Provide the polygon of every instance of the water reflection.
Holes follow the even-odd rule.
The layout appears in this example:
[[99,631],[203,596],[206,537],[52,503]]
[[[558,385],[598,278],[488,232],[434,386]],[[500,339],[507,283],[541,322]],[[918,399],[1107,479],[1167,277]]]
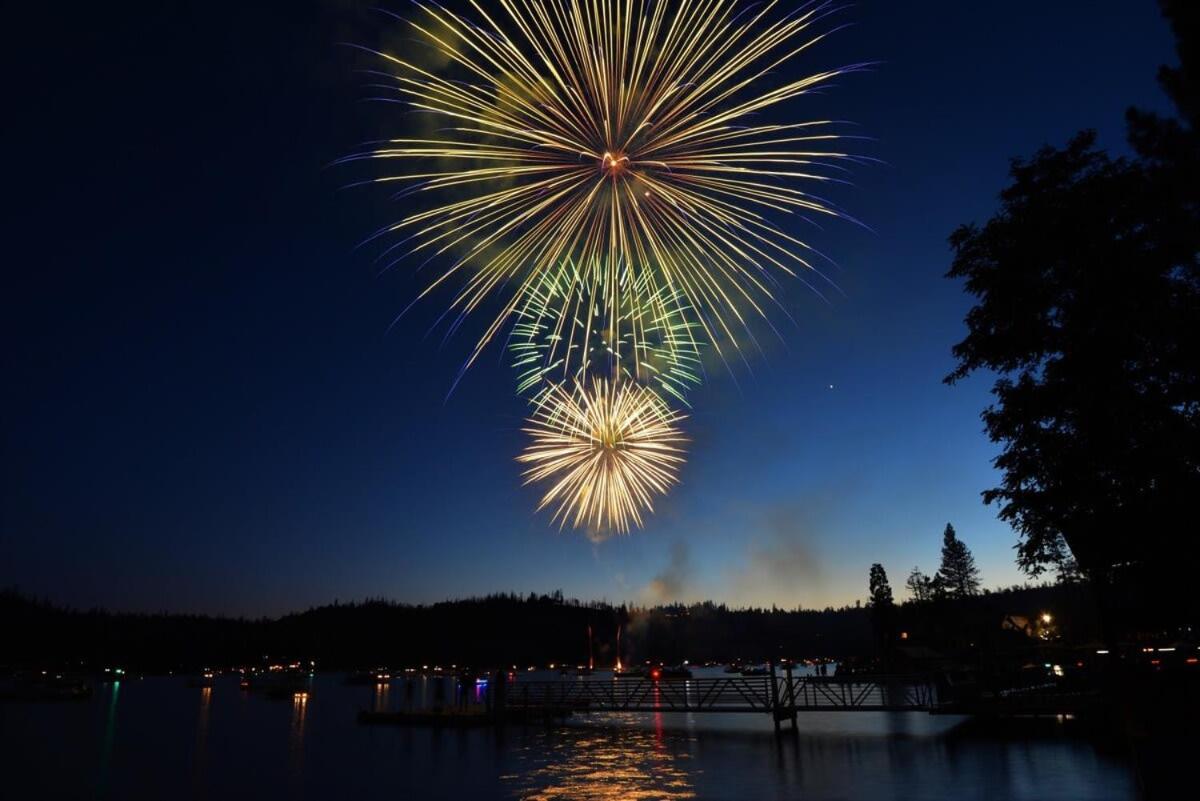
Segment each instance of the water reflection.
[[302,748],[309,695],[306,691],[293,694],[293,702],[291,724],[291,742],[293,749]]
[[375,685],[373,708],[375,712],[387,712],[390,706],[390,682],[382,681]]
[[97,781],[98,795],[102,796],[106,794],[112,752],[116,730],[116,712],[121,683],[118,679],[109,685],[109,698],[107,704],[101,749],[101,753]]
[[[340,676],[316,677],[311,692],[276,701],[257,693],[239,695],[234,680],[218,682],[211,689],[191,688],[179,677],[100,685],[91,700],[80,704],[10,704],[0,707],[0,752],[7,755],[4,798],[338,798],[367,799],[436,798],[477,801],[505,798],[539,800],[802,798],[806,801],[921,799],[1010,798],[1020,801],[1112,801],[1135,796],[1133,777],[1118,745],[1099,747],[1058,722],[1010,730],[920,714],[810,713],[801,716],[799,733],[776,738],[768,715],[708,715],[695,713],[579,715],[562,726],[512,725],[497,731],[360,726],[352,711],[385,702],[382,688],[344,685]],[[435,685],[415,677],[385,696],[392,708],[429,705]]]
[[691,777],[686,767],[692,756],[686,743],[671,743],[683,748],[671,748],[663,738],[661,730],[581,730],[558,732],[534,747],[524,747],[517,753],[517,770],[503,777],[516,796],[527,801],[552,801],[582,799],[589,801],[623,801],[627,799],[665,799],[669,801],[695,798],[696,794]]
[[295,790],[300,790],[302,781],[304,739],[309,693],[305,692],[297,692],[293,695],[291,723],[289,742],[289,771]]
[[207,686],[200,689],[200,706],[198,718],[197,735],[197,751],[202,750],[207,737],[209,714],[212,695],[212,687]]
[[207,744],[209,724],[209,713],[212,696],[212,686],[205,686],[200,689],[200,705],[198,714],[195,744],[193,755],[193,785],[198,795],[203,795],[202,789],[206,772],[206,764]]

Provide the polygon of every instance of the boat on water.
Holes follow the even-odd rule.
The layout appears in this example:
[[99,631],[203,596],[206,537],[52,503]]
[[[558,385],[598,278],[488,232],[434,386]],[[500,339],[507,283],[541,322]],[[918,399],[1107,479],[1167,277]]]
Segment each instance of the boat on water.
[[734,662],[724,666],[723,672],[727,674],[740,674],[743,668],[740,662]]
[[199,688],[212,688],[216,676],[215,671],[205,669],[200,675],[190,676],[187,681],[187,686]]
[[343,681],[344,684],[357,686],[372,685],[389,682],[393,676],[390,670],[382,667],[373,670],[368,670],[356,671],[348,674]]
[[297,671],[271,671],[244,675],[240,685],[242,689],[251,692],[260,692],[270,698],[281,698],[292,697],[298,694],[306,694],[310,691],[308,675]]
[[684,679],[692,679],[692,673],[689,667],[685,665],[668,666],[658,665],[640,666],[619,671],[614,671],[614,678],[623,679],[639,679],[648,678],[654,681]]
[[769,668],[765,665],[750,665],[742,667],[740,671],[740,676],[747,677],[766,676],[770,674]]
[[93,695],[93,685],[85,679],[68,674],[43,671],[39,673],[19,675],[0,679],[0,699],[24,701],[62,701],[85,700]]
[[648,669],[643,666],[634,666],[634,667],[615,669],[613,672],[613,679],[622,679],[645,678],[648,674]]
[[691,679],[693,675],[689,667],[685,665],[678,665],[674,666],[666,666],[658,669],[659,675],[653,677],[665,679]]

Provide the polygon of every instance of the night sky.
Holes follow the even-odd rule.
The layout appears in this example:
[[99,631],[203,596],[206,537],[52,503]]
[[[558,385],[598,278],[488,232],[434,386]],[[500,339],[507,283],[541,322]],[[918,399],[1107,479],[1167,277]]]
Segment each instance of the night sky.
[[946,238],[958,223],[986,220],[1005,181],[1008,160],[1092,126],[1105,147],[1124,151],[1122,111],[1131,103],[1165,111],[1154,70],[1173,55],[1170,35],[1153,2],[994,2],[862,0],[839,16],[852,24],[796,64],[799,72],[879,60],[873,72],[841,78],[836,89],[792,103],[797,117],[851,119],[870,140],[856,150],[883,163],[861,167],[831,196],[872,230],[837,221],[803,234],[839,264],[831,274],[844,293],[825,302],[796,282],[783,299],[797,323],[746,368],[713,372],[691,399],[691,453],[679,486],[634,535],[597,544],[551,526],[515,463],[523,411],[505,353],[497,346],[445,397],[479,330],[470,326],[444,342],[444,328],[429,329],[449,298],[443,294],[388,327],[423,285],[414,261],[381,276],[375,250],[355,245],[404,210],[378,188],[343,188],[371,174],[329,164],[368,139],[403,135],[408,122],[400,106],[365,102],[368,59],[340,43],[404,48],[403,28],[369,6],[407,13],[404,3],[219,4],[30,4],[8,11],[4,141],[6,179],[0,583],[77,606],[264,614],[371,595],[422,602],[493,591],[563,590],[568,596],[644,602],[711,598],[737,604],[836,605],[865,596],[869,563],[880,560],[898,589],[910,568],[936,569],[942,528],[950,520],[977,557],[987,587],[1023,580],[1013,562],[1014,534],[978,496],[997,479],[978,414],[988,401],[986,376],[944,387],[969,300],[945,275],[950,259]]

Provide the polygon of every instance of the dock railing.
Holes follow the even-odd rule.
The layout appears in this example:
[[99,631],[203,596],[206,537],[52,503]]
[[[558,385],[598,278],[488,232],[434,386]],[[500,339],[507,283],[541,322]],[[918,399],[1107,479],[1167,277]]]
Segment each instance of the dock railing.
[[839,676],[827,677],[783,675],[749,676],[730,675],[719,677],[689,678],[661,677],[582,677],[557,680],[516,680],[505,691],[505,708],[526,710],[550,709],[566,712],[676,712],[785,713],[788,718],[795,711],[931,711],[936,703],[934,685],[921,676]]

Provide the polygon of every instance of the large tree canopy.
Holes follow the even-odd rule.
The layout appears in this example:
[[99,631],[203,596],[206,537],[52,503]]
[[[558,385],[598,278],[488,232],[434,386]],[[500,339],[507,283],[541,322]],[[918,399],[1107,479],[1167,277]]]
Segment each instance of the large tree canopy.
[[982,413],[988,434],[1004,448],[996,461],[1003,481],[983,494],[1019,532],[1018,563],[1033,575],[1062,558],[1064,540],[1083,569],[1097,576],[1123,565],[1165,565],[1195,558],[1198,552],[1191,516],[1200,491],[1200,165],[1196,60],[1198,3],[1163,2],[1179,42],[1180,67],[1162,69],[1159,78],[1179,113],[1173,120],[1131,109],[1127,118],[1134,158],[1114,158],[1097,149],[1092,132],[1079,133],[1064,149],[1047,148],[1011,166],[1012,184],[1002,192],[1000,210],[986,224],[962,226],[950,238],[955,255],[949,277],[962,280],[977,302],[966,317],[968,335],[953,348],[958,366],[946,380],[952,383],[982,368],[996,373],[993,404]]

